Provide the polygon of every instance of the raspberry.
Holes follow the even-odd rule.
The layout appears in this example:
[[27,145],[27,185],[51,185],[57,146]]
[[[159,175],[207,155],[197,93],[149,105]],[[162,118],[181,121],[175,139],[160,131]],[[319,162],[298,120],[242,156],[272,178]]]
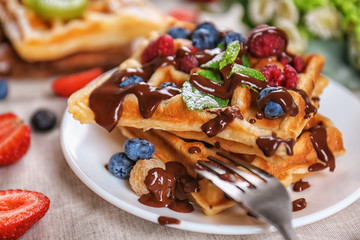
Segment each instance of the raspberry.
[[[285,51],[287,40],[280,35],[275,31],[268,31],[269,26],[265,25],[261,25],[256,28],[250,32],[249,40],[248,43],[248,47],[249,53],[255,57],[265,57],[276,56]],[[278,31],[280,29],[275,29]]]
[[160,168],[165,169],[165,163],[158,159],[152,158],[153,159],[145,160],[141,160],[137,161],[135,165],[131,171],[130,174],[129,182],[132,189],[138,196],[140,196],[149,192],[144,182],[149,170],[155,168]]
[[184,56],[178,59],[179,65],[179,70],[184,71],[182,72],[190,73],[191,69],[198,67],[199,63],[195,56],[189,55],[185,56]]
[[269,85],[272,86],[279,86],[283,84],[285,80],[285,77],[280,68],[275,64],[267,64],[261,71],[261,72],[265,77],[267,80]]
[[288,88],[296,88],[298,80],[297,71],[290,65],[285,65],[284,70],[285,79],[286,79],[284,86]]
[[297,72],[299,73],[304,69],[305,63],[302,57],[300,56],[295,56],[293,60],[293,65]]
[[161,36],[156,40],[151,42],[150,43],[145,49],[141,55],[142,64],[143,63],[147,63],[151,61],[159,55],[161,55],[170,56],[174,54],[174,43],[173,39],[170,35],[166,34],[165,34]]

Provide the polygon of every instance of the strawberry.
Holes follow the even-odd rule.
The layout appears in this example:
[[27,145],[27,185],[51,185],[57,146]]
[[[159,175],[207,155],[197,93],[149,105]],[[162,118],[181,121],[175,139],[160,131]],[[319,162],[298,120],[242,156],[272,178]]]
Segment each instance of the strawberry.
[[95,68],[90,70],[70,75],[56,79],[52,84],[52,88],[55,93],[63,97],[68,97],[73,93],[82,88],[97,77],[101,75],[103,72],[101,68]]
[[188,8],[175,8],[177,9],[170,10],[167,14],[181,21],[188,22],[195,24],[197,24],[199,19],[199,13],[197,10]]
[[37,192],[25,190],[0,190],[0,239],[18,239],[38,221],[42,218],[49,209],[50,201],[44,194]]
[[9,165],[18,161],[25,155],[28,150],[30,146],[31,132],[30,128],[26,125],[23,124],[22,120],[18,118],[15,114],[11,113],[0,114],[0,166],[5,166]]

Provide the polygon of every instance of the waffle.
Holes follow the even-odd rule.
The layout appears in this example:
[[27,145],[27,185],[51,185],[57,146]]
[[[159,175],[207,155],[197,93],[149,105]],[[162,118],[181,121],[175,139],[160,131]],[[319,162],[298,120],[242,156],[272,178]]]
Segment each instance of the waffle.
[[32,11],[24,6],[20,0],[0,0],[0,18],[5,34],[20,57],[29,62],[35,62],[57,60],[76,53],[82,52],[97,51],[122,46],[127,48],[131,48],[130,44],[134,39],[145,36],[150,32],[154,30],[164,32],[169,26],[171,20],[145,1],[141,0],[132,1],[120,0],[90,0],[86,10],[80,18],[65,21],[63,20],[43,20]]
[[[340,131],[336,128],[330,120],[323,116],[317,113],[307,124],[303,132],[297,140],[294,149],[294,155],[290,157],[278,164],[268,162],[266,159],[257,156],[242,154],[242,155],[231,153],[272,174],[280,180],[286,188],[291,184],[312,174],[308,170],[310,166],[320,161],[315,150],[310,137],[311,133],[307,130],[315,126],[321,125],[326,129],[327,135],[327,142],[329,147],[335,156],[340,156],[345,152]],[[199,160],[206,160],[207,155],[221,158],[215,152],[229,152],[229,149],[224,149],[221,144],[219,149],[208,143],[198,140],[192,140],[181,138],[169,132],[153,129],[146,131],[140,129],[125,127],[120,127],[122,134],[129,138],[140,138],[145,139],[151,142],[155,145],[155,156],[164,162],[176,161],[180,162],[186,167],[189,174],[196,178],[196,173],[194,170],[194,165]],[[190,198],[200,207],[206,215],[214,215],[236,204],[225,197],[221,190],[205,179],[199,180],[200,192],[191,194]],[[193,154],[188,151],[193,147],[200,149],[199,153]],[[191,132],[186,135],[191,139],[195,139],[196,135],[192,136]],[[237,149],[233,147],[231,150]]]
[[[304,98],[297,92],[292,90],[288,90],[299,109],[299,113],[295,116],[286,115],[277,119],[268,119],[264,118],[260,120],[256,118],[257,110],[253,100],[256,96],[252,90],[244,87],[236,87],[229,106],[237,108],[240,112],[243,118],[236,118],[222,131],[216,135],[216,139],[238,143],[241,147],[239,151],[248,154],[254,154],[264,158],[272,157],[260,150],[256,142],[259,137],[276,135],[280,139],[296,139],[314,113],[310,113],[306,118],[305,110],[306,106]],[[106,126],[107,130],[111,130],[116,125],[120,127],[132,127],[146,129],[159,129],[176,132],[181,135],[191,132],[197,133],[197,140],[205,136],[201,128],[206,123],[215,118],[217,114],[213,109],[201,111],[189,110],[184,103],[182,94],[178,94],[160,103],[151,116],[145,119],[139,110],[139,102],[135,95],[129,94],[122,103],[122,116],[115,125]],[[322,92],[328,83],[327,79],[320,75],[324,62],[324,58],[318,54],[304,56],[306,66],[304,71],[298,75],[299,79],[297,88],[306,93],[310,99],[316,99]],[[93,91],[111,78],[111,73],[99,79],[96,83],[81,90],[70,97],[69,102],[69,112],[82,123],[96,123],[94,113],[90,107],[89,98]],[[189,75],[176,69],[173,65],[157,68],[146,84],[157,86],[165,82],[173,82],[180,87],[188,79]],[[150,40],[143,42],[130,58],[121,64],[117,72],[131,68],[142,67],[140,56]],[[252,68],[260,70],[266,63],[273,63],[280,64],[274,59],[255,59],[250,59]],[[286,159],[289,154],[285,146],[281,144],[274,154],[276,158]],[[192,43],[187,40],[175,39],[175,50]],[[312,101],[313,106],[318,106],[318,101]],[[154,34],[151,39],[155,39],[159,36]],[[113,114],[110,110],[103,114]],[[217,109],[221,112],[226,109]],[[257,119],[255,123],[250,122]]]

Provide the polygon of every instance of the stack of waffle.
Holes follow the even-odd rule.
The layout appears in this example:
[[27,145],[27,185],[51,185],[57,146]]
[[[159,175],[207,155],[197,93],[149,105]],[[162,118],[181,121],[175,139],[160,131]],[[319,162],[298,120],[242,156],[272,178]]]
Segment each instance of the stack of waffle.
[[[344,154],[342,135],[329,119],[315,112],[319,104],[319,96],[328,83],[327,79],[321,75],[324,60],[322,56],[314,54],[303,57],[305,64],[303,69],[298,75],[297,87],[287,89],[298,110],[297,114],[289,114],[273,119],[260,117],[259,106],[255,103],[259,92],[241,85],[237,85],[226,107],[200,110],[190,110],[184,99],[184,90],[178,90],[194,74],[199,71],[199,67],[192,69],[190,74],[179,70],[178,65],[174,61],[170,64],[159,60],[161,56],[149,63],[143,63],[141,56],[145,48],[159,36],[154,33],[149,40],[145,40],[133,54],[131,58],[123,62],[115,72],[107,74],[93,84],[73,94],[69,99],[69,112],[82,123],[92,124],[97,123],[109,131],[117,127],[128,138],[142,138],[151,142],[156,146],[155,156],[164,162],[175,161],[180,162],[186,167],[189,174],[196,177],[193,167],[198,160],[206,160],[207,156],[215,156],[218,151],[226,152],[250,162],[274,175],[286,186],[320,170],[327,169],[334,170],[334,163],[330,157]],[[191,194],[191,198],[198,204],[207,215],[214,215],[234,204],[220,190],[205,179],[199,180],[200,192]],[[122,77],[131,72],[142,73],[149,69],[149,64],[153,68],[144,83],[137,83],[132,86],[118,87]],[[276,57],[264,58],[256,58],[246,53],[251,69],[260,70],[269,63],[280,65]],[[192,42],[186,39],[174,39],[175,60],[183,47],[191,48]],[[177,87],[159,87],[164,82],[173,82]],[[321,155],[321,149],[326,152],[325,157]],[[320,150],[315,145],[320,143]],[[260,139],[267,143],[261,143]]]
[[60,74],[78,71],[93,67],[113,68],[131,55],[132,44],[135,39],[146,36],[152,31],[164,32],[169,26],[171,20],[144,0],[129,1],[119,0],[90,0],[84,12],[80,17],[68,20],[58,19],[45,19],[36,14],[32,9],[26,6],[19,0],[0,0],[0,20],[4,34],[0,34],[1,38],[5,35],[0,48],[0,75],[22,76]]

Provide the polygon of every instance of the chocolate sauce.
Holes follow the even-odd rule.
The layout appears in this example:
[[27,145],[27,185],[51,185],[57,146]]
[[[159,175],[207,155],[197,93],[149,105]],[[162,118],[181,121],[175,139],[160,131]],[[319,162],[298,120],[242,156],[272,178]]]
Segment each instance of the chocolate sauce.
[[218,116],[213,119],[212,119],[201,126],[202,131],[207,134],[208,137],[213,137],[215,136],[222,131],[236,118],[244,119],[238,107],[227,107],[227,108],[219,113],[217,113]]
[[299,211],[303,209],[307,206],[307,203],[305,199],[304,198],[301,198],[297,199],[292,202],[293,212]]
[[172,87],[166,87],[164,88],[151,86],[145,83],[138,83],[128,86],[122,87],[118,87],[123,77],[123,73],[122,71],[116,72],[104,83],[93,91],[90,96],[89,101],[90,107],[95,115],[95,121],[100,125],[109,131],[111,131],[116,125],[122,114],[122,103],[125,97],[130,94],[134,94],[138,98],[140,114],[145,118],[151,117],[157,107],[162,101],[170,98],[180,93],[179,89]]
[[269,157],[275,154],[276,151],[280,145],[280,144],[284,144],[286,148],[287,154],[291,156],[293,155],[293,147],[295,143],[295,140],[290,138],[285,140],[285,139],[280,138],[273,136],[261,136],[256,139],[256,143],[258,146],[263,152],[265,156]]
[[196,180],[187,174],[185,167],[181,163],[175,162],[167,162],[165,170],[161,168],[156,168],[149,170],[148,174],[145,179],[144,183],[149,191],[149,193],[143,195],[139,198],[139,202],[152,207],[167,207],[175,211],[180,212],[191,212],[195,209],[193,207],[187,199],[181,200],[177,198],[176,193],[177,185],[180,186],[184,193],[197,192],[199,191],[199,186]]
[[302,179],[300,179],[300,180],[296,182],[293,186],[293,191],[298,192],[304,191],[306,189],[310,187],[310,184],[307,182],[302,181]]
[[273,101],[281,105],[281,106],[284,111],[285,112],[290,114],[290,116],[295,116],[298,114],[299,110],[293,99],[291,95],[285,88],[279,87],[278,89],[269,93],[259,101],[258,102],[258,107],[262,110],[269,101]]
[[192,154],[196,154],[201,152],[201,149],[199,147],[193,146],[194,147],[190,147],[188,150],[189,153]]
[[214,145],[208,143],[204,141],[193,139],[188,139],[182,138],[183,141],[188,142],[198,142],[202,143],[205,147],[210,149],[215,147],[214,146]]
[[328,166],[330,171],[334,171],[335,167],[335,158],[327,143],[327,134],[326,129],[323,125],[318,125],[307,130],[311,133],[310,138],[312,142],[314,148],[317,153],[317,157],[323,162],[326,164],[316,163],[312,165],[308,168],[309,172],[319,171],[324,169]]
[[312,104],[310,99],[308,95],[304,90],[298,89],[292,89],[301,95],[305,102],[305,118],[309,118],[310,117],[310,113],[312,113],[316,114],[317,112],[317,108]]
[[163,216],[159,216],[161,217],[158,217],[158,221],[160,225],[165,226],[163,225],[174,224],[179,224],[181,223],[180,220],[173,218]]
[[223,51],[219,48],[215,48],[213,49],[198,49],[197,53],[195,55],[196,59],[197,59],[200,65],[209,62],[211,60],[217,55]]
[[253,118],[249,120],[249,123],[252,124],[256,123],[256,119],[253,119]]

